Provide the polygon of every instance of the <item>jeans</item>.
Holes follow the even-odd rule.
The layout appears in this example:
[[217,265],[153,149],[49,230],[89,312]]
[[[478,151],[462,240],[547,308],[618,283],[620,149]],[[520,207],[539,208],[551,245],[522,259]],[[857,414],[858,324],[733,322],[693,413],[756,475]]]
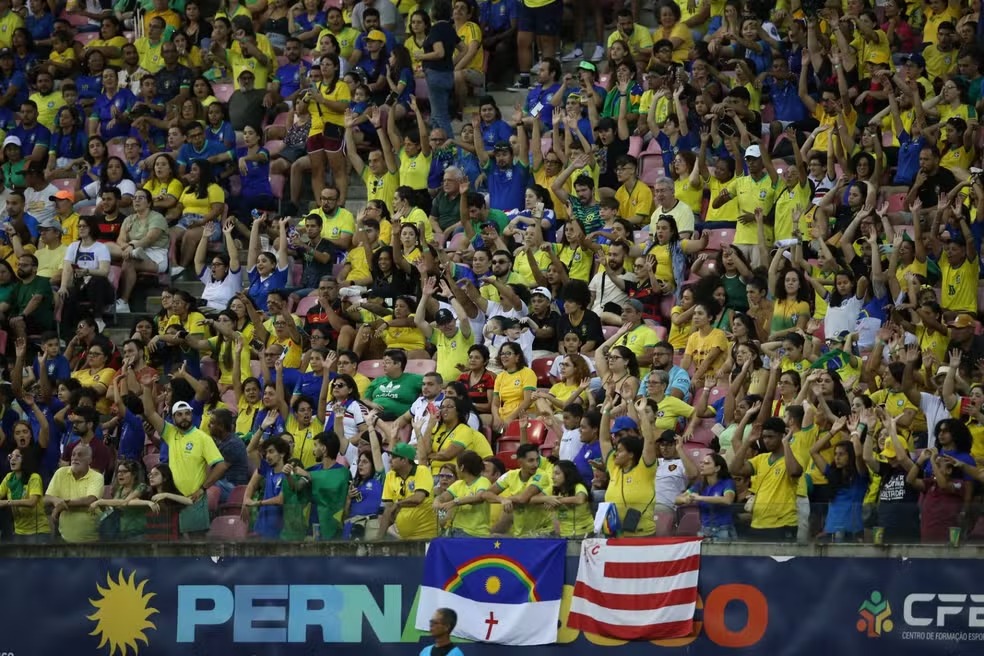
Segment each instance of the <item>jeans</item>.
[[707,527],[701,528],[700,535],[706,540],[710,542],[723,543],[733,542],[737,540],[736,528],[732,525],[727,526]]
[[[453,71],[440,71],[425,69],[425,74],[428,87],[431,109],[431,122],[434,127],[444,129],[448,138],[454,134],[450,118],[450,101],[453,96]],[[426,139],[426,135],[421,135],[421,139]]]

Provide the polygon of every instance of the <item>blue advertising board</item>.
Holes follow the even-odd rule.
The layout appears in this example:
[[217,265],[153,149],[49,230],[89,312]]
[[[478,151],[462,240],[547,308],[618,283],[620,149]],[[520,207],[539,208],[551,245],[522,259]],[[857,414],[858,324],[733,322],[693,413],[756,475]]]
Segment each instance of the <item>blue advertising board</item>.
[[[412,656],[429,641],[414,628],[417,596],[423,570],[423,557],[362,558],[356,557],[159,558],[124,559],[4,559],[0,568],[7,592],[0,598],[0,654],[18,656],[64,653],[105,656],[149,656],[243,654],[261,656],[318,654]],[[566,586],[557,645],[515,649],[518,656],[682,654],[857,655],[881,654],[906,655],[982,653],[984,638],[984,561],[970,560],[725,557],[704,557],[701,564],[697,621],[691,637],[657,642],[626,643],[580,633],[565,626],[578,559],[568,557]],[[502,654],[505,647],[470,643],[463,646],[466,656]]]

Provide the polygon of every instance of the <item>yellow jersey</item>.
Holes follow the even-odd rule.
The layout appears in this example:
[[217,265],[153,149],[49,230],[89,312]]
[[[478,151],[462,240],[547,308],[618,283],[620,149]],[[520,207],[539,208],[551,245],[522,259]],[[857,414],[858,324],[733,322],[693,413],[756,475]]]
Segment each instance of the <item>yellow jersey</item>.
[[655,501],[655,485],[657,462],[647,465],[642,459],[627,472],[616,465],[614,459],[615,451],[613,448],[607,457],[606,467],[609,477],[609,483],[605,496],[605,502],[615,503],[620,519],[624,520],[628,509],[638,510],[641,514],[636,531],[624,531],[625,536],[651,536],[655,531],[655,522],[653,516],[653,505]]
[[786,527],[794,527],[798,525],[796,502],[798,481],[787,473],[784,454],[780,451],[778,454],[766,453],[756,456],[748,461],[752,468],[756,481],[757,490],[753,507],[751,527],[757,529],[766,529]]
[[395,524],[401,539],[429,539],[437,536],[437,523],[432,504],[433,478],[430,469],[424,466],[413,464],[407,478],[401,478],[393,469],[388,472],[385,479],[382,500],[386,502],[395,502],[410,498],[418,491],[425,492],[425,499],[418,506],[402,508],[396,515]]
[[[473,537],[488,537],[490,533],[490,504],[486,501],[472,504],[455,506],[451,527]],[[484,476],[479,476],[470,484],[460,479],[449,486],[447,492],[455,499],[477,495],[490,488],[491,484]]]

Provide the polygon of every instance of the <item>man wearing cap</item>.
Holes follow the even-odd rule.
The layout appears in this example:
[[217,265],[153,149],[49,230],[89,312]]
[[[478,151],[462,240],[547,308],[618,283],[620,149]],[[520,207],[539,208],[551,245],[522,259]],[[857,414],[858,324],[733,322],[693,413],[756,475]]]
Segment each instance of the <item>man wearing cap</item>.
[[211,437],[193,425],[193,407],[188,403],[180,400],[171,407],[171,416],[173,423],[165,421],[158,413],[151,386],[144,387],[143,400],[144,419],[158,432],[162,441],[167,445],[169,454],[168,462],[172,472],[175,485],[180,493],[196,501],[204,494],[207,489],[222,479],[229,466]]
[[621,40],[627,44],[631,55],[640,68],[645,68],[651,58],[653,50],[653,43],[650,31],[645,26],[635,22],[631,9],[625,7],[618,11],[616,18],[616,30],[608,37],[606,47],[610,50],[615,41]]
[[[659,452],[655,483],[654,515],[668,514],[675,517],[676,509],[675,499],[686,490],[688,486],[699,474],[695,465],[687,454],[683,447],[683,440],[677,436],[674,430],[664,430],[657,438],[657,444]],[[657,529],[661,525],[657,520]]]
[[[390,52],[397,43],[394,36],[390,30],[383,29],[380,25],[380,14],[373,8],[367,8],[364,17],[364,30],[356,39],[351,53],[348,58],[349,65],[356,66],[369,52],[368,41],[375,41],[385,45],[386,51]],[[387,0],[379,0],[382,2]]]
[[397,443],[390,449],[391,467],[385,478],[382,498],[384,510],[380,520],[380,527],[377,539],[385,539],[391,526],[395,524],[396,534],[400,539],[426,539],[435,537],[437,533],[436,513],[432,509],[433,478],[430,468],[416,463],[416,449],[407,443]]
[[950,340],[946,349],[947,353],[957,349],[960,353],[959,374],[966,380],[970,380],[976,370],[978,364],[984,357],[984,336],[975,334],[977,323],[970,314],[959,314],[945,324],[950,328]]
[[738,222],[735,237],[734,245],[740,249],[754,266],[762,266],[767,263],[761,261],[761,249],[757,247],[759,241],[755,214],[755,210],[761,210],[763,216],[768,216],[774,204],[778,175],[773,167],[766,170],[763,159],[768,157],[768,153],[763,153],[756,143],[745,149],[744,158],[747,175],[736,177],[724,187],[712,203],[715,208],[720,207],[732,199],[736,199],[738,206]]
[[916,83],[923,87],[926,99],[931,98],[936,95],[933,84],[926,75],[926,61],[920,53],[913,53],[904,56],[904,62],[901,69],[904,79],[910,84]]
[[276,64],[276,56],[270,43],[266,36],[255,32],[252,21],[248,16],[237,16],[232,19],[234,43],[228,52],[228,59],[233,73],[232,78],[238,82],[238,88],[242,88],[239,78],[241,72],[247,69],[253,71],[255,78],[254,82],[255,88],[265,92],[270,74]]
[[620,317],[622,322],[621,335],[613,344],[624,346],[634,353],[640,366],[640,375],[645,375],[649,370],[649,365],[653,360],[653,353],[657,344],[660,341],[655,331],[643,321],[643,315],[644,307],[638,299],[627,299],[622,307]]
[[36,218],[39,222],[55,216],[55,207],[54,203],[55,197],[58,193],[68,194],[74,203],[74,195],[71,191],[59,189],[45,180],[45,168],[41,163],[32,161],[26,166],[24,171],[25,187],[24,191],[25,203],[25,211]]
[[534,287],[530,293],[529,316],[538,328],[534,331],[534,339],[532,345],[534,358],[550,356],[558,352],[558,338],[557,329],[559,324],[560,314],[554,310],[552,293],[545,287]]
[[[442,308],[436,311],[435,318],[436,330],[426,319],[428,305],[436,305],[436,301],[432,300],[435,287],[432,279],[428,279],[423,286],[421,297],[414,318],[415,324],[426,339],[430,340],[436,347],[435,359],[437,372],[447,381],[454,381],[467,367],[469,349],[475,342],[470,322],[463,308],[453,295],[449,300],[452,309]],[[455,317],[461,317],[460,321]]]
[[38,276],[49,280],[51,285],[57,287],[61,280],[61,272],[67,247],[62,241],[63,228],[57,219],[53,218],[46,221],[39,222],[39,238],[38,247],[34,254],[38,261]]
[[42,163],[47,155],[51,140],[51,133],[49,129],[38,122],[38,105],[32,100],[27,100],[20,104],[20,114],[21,118],[20,125],[15,127],[10,130],[4,142],[5,147],[11,137],[16,137],[22,150],[24,161],[34,161]]
[[17,275],[20,280],[15,286],[9,311],[9,325],[15,337],[25,337],[29,334],[34,335],[55,329],[54,310],[54,298],[50,280],[38,276],[38,260],[33,254],[25,253],[18,257]]
[[518,147],[518,156],[514,156],[512,147],[508,141],[495,142],[492,159],[485,148],[479,124],[480,118],[476,115],[472,120],[474,131],[474,146],[482,168],[488,179],[489,203],[492,208],[507,211],[525,207],[525,190],[529,179],[528,156],[528,138],[520,123],[517,137]]

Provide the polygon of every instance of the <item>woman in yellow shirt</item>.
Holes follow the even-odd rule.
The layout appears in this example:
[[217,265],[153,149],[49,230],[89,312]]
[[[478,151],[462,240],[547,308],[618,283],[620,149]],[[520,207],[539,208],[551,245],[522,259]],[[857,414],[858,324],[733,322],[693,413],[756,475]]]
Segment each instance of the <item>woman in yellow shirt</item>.
[[350,107],[351,93],[348,85],[340,80],[340,65],[338,53],[324,53],[320,59],[322,81],[305,94],[312,118],[312,123],[307,144],[308,155],[311,163],[311,178],[314,197],[319,198],[324,185],[326,165],[330,166],[335,184],[339,191],[339,205],[343,207],[347,197],[348,177],[348,161],[342,149],[344,134],[344,112]]
[[262,392],[259,380],[252,376],[245,379],[241,378],[242,358],[248,359],[251,351],[249,345],[241,337],[237,335],[233,355],[232,378],[232,387],[236,401],[236,433],[240,435],[246,435],[252,431],[258,411],[263,408]]
[[387,321],[381,321],[377,328],[377,337],[383,340],[387,349],[402,349],[406,351],[408,358],[430,358],[425,349],[426,340],[423,334],[414,322],[413,311],[415,307],[413,297],[401,296],[394,300],[392,317]]
[[688,286],[683,289],[680,296],[680,304],[672,307],[671,312],[671,325],[668,340],[676,352],[682,353],[693,330],[691,321],[695,304],[693,290]]
[[[180,237],[179,249],[179,264],[185,268],[192,267],[194,255],[199,243],[203,239],[204,227],[207,223],[221,219],[225,206],[225,193],[221,187],[213,182],[213,172],[210,164],[203,160],[194,160],[188,170],[189,183],[179,197],[178,209],[181,213],[181,218],[171,230],[172,235],[176,238]],[[222,239],[221,231],[214,231],[212,235]]]
[[[218,387],[221,394],[232,388],[232,380],[233,352],[235,348],[236,314],[231,310],[223,310],[212,320],[207,320],[216,336],[208,339],[194,339],[195,335],[188,335],[188,344],[197,350],[208,352],[216,363],[219,371]],[[240,372],[241,380],[245,380],[251,375],[249,358],[240,358]]]
[[611,403],[607,400],[603,409],[599,439],[602,459],[609,477],[609,482],[604,501],[615,504],[622,526],[622,534],[626,536],[651,536],[656,530],[652,507],[655,502],[655,482],[658,459],[653,411],[645,399],[638,399],[635,404],[641,420],[640,426],[643,437],[628,435],[620,438],[613,449],[611,437]]
[[97,396],[96,408],[100,414],[109,414],[111,403],[107,396],[107,391],[112,382],[116,372],[111,368],[107,366],[109,359],[109,352],[107,342],[103,341],[96,341],[86,351],[86,360],[85,367],[73,372],[71,377],[77,380],[84,387],[91,389]]
[[176,222],[179,218],[181,213],[178,205],[179,199],[184,191],[184,186],[177,177],[178,169],[175,161],[171,155],[162,153],[153,158],[152,173],[143,188],[150,192],[153,198],[152,209],[164,215],[170,224]]
[[552,474],[553,494],[548,495],[538,494],[531,499],[530,504],[543,504],[554,511],[554,534],[564,538],[583,538],[593,532],[593,515],[589,501],[588,490],[573,462],[562,459],[554,465]]
[[522,349],[518,343],[506,342],[499,350],[499,360],[503,370],[497,377],[493,388],[492,413],[492,429],[500,432],[504,430],[508,424],[528,409],[533,402],[533,394],[537,386],[537,376],[527,365]]
[[780,273],[780,264],[786,261],[783,255],[786,249],[778,249],[769,269],[769,295],[774,299],[774,303],[768,341],[780,340],[785,334],[798,330],[805,330],[810,317],[810,290],[801,271],[789,267]]
[[702,207],[704,186],[700,176],[691,174],[696,170],[697,157],[693,151],[680,151],[672,161],[671,170],[674,181],[674,194],[677,199],[683,202],[693,210],[695,216],[700,216]]
[[659,4],[657,8],[657,15],[659,23],[652,35],[653,42],[665,39],[670,41],[674,48],[672,56],[673,62],[680,64],[688,62],[688,54],[693,45],[693,38],[690,30],[681,20],[682,14],[678,5],[674,2],[667,1]]
[[568,404],[577,403],[588,409],[588,396],[586,392],[591,378],[591,374],[586,361],[581,354],[564,356],[560,365],[561,380],[552,386],[549,391],[537,390],[533,395],[536,402],[537,409],[541,415],[552,415],[562,411]]

